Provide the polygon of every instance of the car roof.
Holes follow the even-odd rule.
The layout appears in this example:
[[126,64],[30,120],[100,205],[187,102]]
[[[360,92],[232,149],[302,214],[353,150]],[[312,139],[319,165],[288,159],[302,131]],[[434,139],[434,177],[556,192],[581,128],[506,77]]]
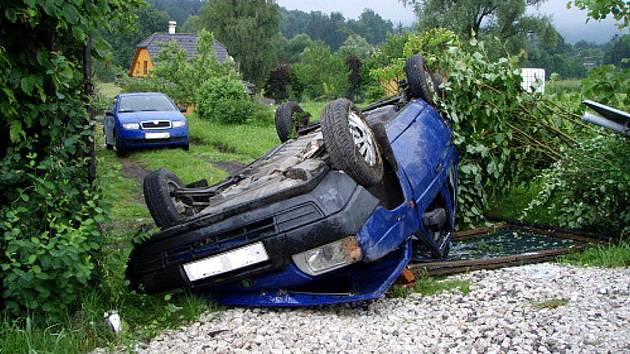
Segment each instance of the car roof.
[[154,96],[156,95],[165,96],[169,97],[165,94],[160,92],[132,92],[130,93],[123,93],[119,94],[119,97],[132,96]]

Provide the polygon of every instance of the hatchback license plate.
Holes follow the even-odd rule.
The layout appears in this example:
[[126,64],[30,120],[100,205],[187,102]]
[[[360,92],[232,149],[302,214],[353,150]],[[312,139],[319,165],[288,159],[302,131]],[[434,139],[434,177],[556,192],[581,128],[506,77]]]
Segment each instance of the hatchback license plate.
[[225,273],[259,263],[267,261],[269,257],[261,241],[253,244],[249,245],[190,263],[184,264],[184,270],[190,281],[194,281]]
[[170,138],[170,133],[168,132],[157,132],[155,133],[145,133],[145,139],[165,139]]

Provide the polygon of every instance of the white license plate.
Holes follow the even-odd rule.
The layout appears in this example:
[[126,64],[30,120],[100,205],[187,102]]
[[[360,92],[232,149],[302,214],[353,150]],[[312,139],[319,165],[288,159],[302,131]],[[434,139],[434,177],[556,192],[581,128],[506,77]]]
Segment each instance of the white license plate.
[[170,133],[168,132],[157,132],[155,133],[145,133],[145,139],[165,139],[170,138]]
[[262,243],[258,242],[237,249],[190,263],[184,264],[184,270],[190,281],[194,281],[246,267],[255,264],[267,261],[269,257]]

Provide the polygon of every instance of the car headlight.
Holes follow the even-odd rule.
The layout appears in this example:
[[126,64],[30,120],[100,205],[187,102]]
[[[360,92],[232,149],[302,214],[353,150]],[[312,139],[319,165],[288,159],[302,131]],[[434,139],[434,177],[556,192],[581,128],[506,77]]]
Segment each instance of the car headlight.
[[182,120],[177,120],[179,121],[172,121],[172,127],[175,128],[182,127],[186,125],[186,121]]
[[129,130],[136,130],[140,128],[140,125],[137,123],[124,123],[126,124],[122,124],[123,128]]
[[363,255],[362,250],[357,240],[356,236],[350,236],[343,239],[293,255],[292,258],[298,268],[303,272],[309,275],[313,276],[325,273],[357,262],[361,260]]

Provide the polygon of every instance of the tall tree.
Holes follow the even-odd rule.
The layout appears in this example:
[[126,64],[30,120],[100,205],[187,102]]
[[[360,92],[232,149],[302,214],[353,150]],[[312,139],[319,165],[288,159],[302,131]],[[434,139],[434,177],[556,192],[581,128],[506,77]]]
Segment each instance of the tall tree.
[[627,35],[617,36],[611,40],[610,46],[606,52],[604,58],[604,64],[612,64],[617,66],[621,68],[630,68],[630,62],[627,61],[630,60],[630,35],[626,34]]
[[309,23],[311,18],[311,14],[298,10],[293,10],[289,11],[282,7],[281,12],[282,17],[281,24],[281,31],[283,35],[287,38],[292,38],[297,35],[302,33],[306,33],[306,29]]
[[229,52],[239,64],[239,68],[245,79],[255,83],[259,89],[262,83],[268,76],[275,62],[280,34],[280,11],[274,0],[251,0],[247,1],[227,0],[211,0],[202,9],[200,13],[200,25],[214,33],[218,40],[225,44]]
[[122,23],[123,20],[117,20],[115,25],[106,28],[104,32],[104,37],[110,45],[112,49],[112,58],[115,65],[121,66],[127,68],[130,66],[132,58],[135,52],[135,45],[154,32],[165,32],[167,28],[169,17],[165,12],[157,9],[149,4],[134,9],[133,14],[136,22],[131,26]]
[[381,16],[370,9],[365,9],[357,20],[349,20],[347,25],[350,30],[364,38],[372,45],[377,45],[383,43],[386,39],[387,34],[394,31],[392,22],[384,19]]
[[324,42],[334,51],[338,49],[347,37],[348,35],[346,28],[345,18],[341,13],[333,12],[330,14],[326,14],[319,11],[311,12],[311,18],[307,26],[306,31],[310,38],[316,41],[320,40]]
[[418,25],[421,30],[441,27],[450,29],[463,39],[475,36],[491,40],[496,37],[506,44],[509,51],[516,52],[524,47],[529,34],[538,32],[540,28],[546,28],[547,18],[526,15],[526,6],[537,6],[546,0],[399,0],[404,4],[413,6],[418,18]]
[[154,7],[160,10],[165,11],[168,15],[170,20],[176,21],[179,25],[183,25],[185,23],[189,16],[196,15],[202,7],[204,3],[203,1],[195,0],[148,0]]

